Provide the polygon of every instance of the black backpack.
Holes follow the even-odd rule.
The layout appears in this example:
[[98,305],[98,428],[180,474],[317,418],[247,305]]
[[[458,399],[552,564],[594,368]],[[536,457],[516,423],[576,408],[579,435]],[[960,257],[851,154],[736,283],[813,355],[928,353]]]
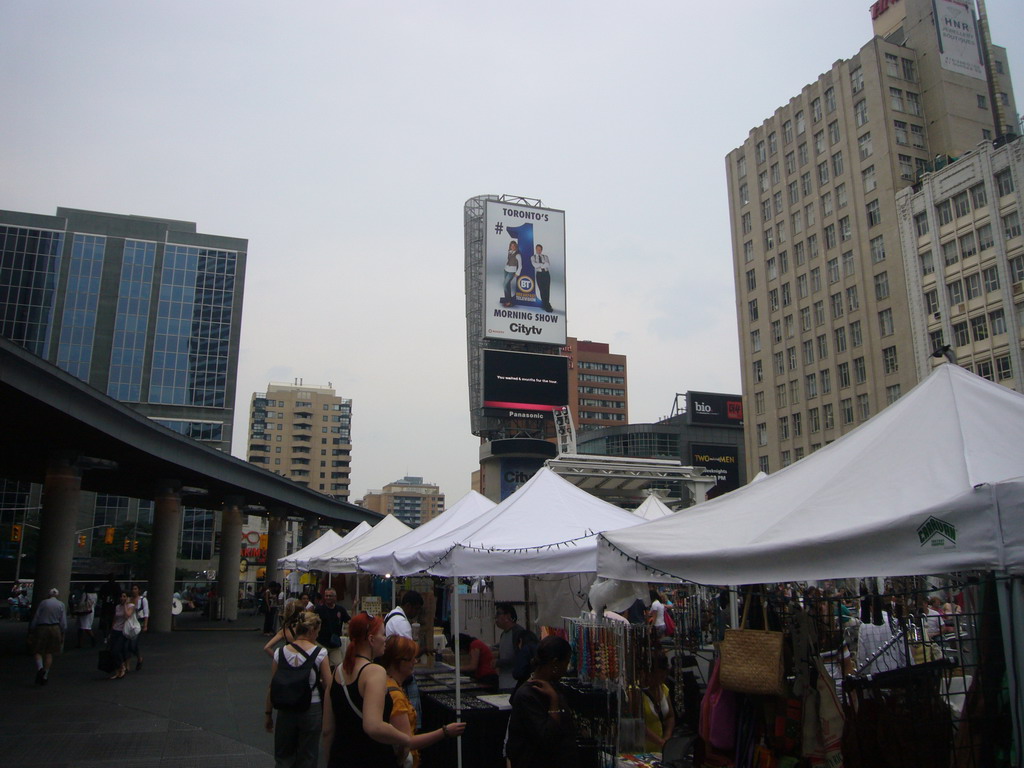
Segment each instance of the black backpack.
[[283,647],[278,651],[277,668],[271,682],[271,701],[274,709],[296,712],[306,712],[311,704],[313,686],[309,685],[309,674],[311,670],[316,674],[314,686],[320,686],[320,672],[316,660],[321,649],[318,645],[312,653],[307,653],[301,648],[293,643],[291,647],[298,651],[306,660],[298,667],[291,666],[284,657]]

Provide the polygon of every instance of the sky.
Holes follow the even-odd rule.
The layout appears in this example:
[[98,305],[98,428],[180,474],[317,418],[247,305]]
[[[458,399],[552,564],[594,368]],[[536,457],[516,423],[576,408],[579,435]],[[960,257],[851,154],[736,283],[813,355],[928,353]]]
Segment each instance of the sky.
[[[468,491],[480,444],[470,433],[465,332],[463,204],[478,194],[508,194],[532,198],[566,212],[567,331],[573,337],[603,342],[628,358],[630,423],[653,422],[670,414],[676,392],[741,392],[724,157],[757,126],[836,61],[853,55],[872,37],[868,0],[695,3],[561,0],[515,2],[311,0],[304,2],[186,0],[164,3],[87,0],[0,0],[0,208],[52,215],[58,206],[193,221],[200,232],[249,239],[236,402],[234,455],[245,457],[249,398],[272,382],[330,385],[353,402],[351,500],[409,474],[438,484],[451,505]],[[995,44],[1007,46],[1014,82],[1024,84],[1024,2],[987,0]]]

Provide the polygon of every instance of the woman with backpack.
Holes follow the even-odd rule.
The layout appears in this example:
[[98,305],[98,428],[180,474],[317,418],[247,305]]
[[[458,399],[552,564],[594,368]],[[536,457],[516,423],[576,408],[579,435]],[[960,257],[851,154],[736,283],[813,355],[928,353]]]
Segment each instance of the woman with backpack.
[[[320,618],[314,612],[302,612],[294,622],[295,639],[276,651],[272,667],[272,676],[265,707],[265,729],[274,733],[274,751],[277,768],[317,768],[323,713],[322,685],[331,677],[327,650],[316,644],[316,638],[320,628]],[[273,714],[277,710],[276,724]]]

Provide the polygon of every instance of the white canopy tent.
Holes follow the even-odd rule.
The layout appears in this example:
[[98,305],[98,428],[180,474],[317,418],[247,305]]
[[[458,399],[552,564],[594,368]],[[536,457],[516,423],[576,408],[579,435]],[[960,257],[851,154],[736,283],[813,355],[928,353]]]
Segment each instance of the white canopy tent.
[[[861,426],[812,455],[763,479],[679,514],[630,529],[602,534],[597,573],[603,577],[644,581],[670,576],[708,584],[740,584],[869,576],[922,575],[974,569],[1024,575],[1024,396],[950,364],[942,364],[913,390]],[[1012,670],[1020,670],[1022,648],[1012,642],[1011,627],[1022,623],[1021,579],[999,592],[1011,689],[1016,692],[1015,732],[1021,745],[1022,693]]]
[[518,576],[542,574],[592,573],[596,566],[596,536],[598,532],[614,530],[640,524],[641,519],[578,488],[547,468],[542,468],[516,492],[487,512],[453,530],[447,530],[430,539],[416,542],[414,547],[393,551],[393,560],[386,562],[375,552],[373,559],[365,556],[359,560],[359,567],[372,573],[406,574],[424,572],[439,576]]
[[[318,555],[336,547],[346,538],[341,536],[332,530],[328,530],[318,538],[306,546],[284,557],[278,559],[278,566],[284,568],[306,570],[301,563],[304,563],[307,558]],[[363,521],[348,534],[354,533],[364,526],[364,530],[369,530],[369,525]]]
[[633,512],[633,514],[647,521],[658,519],[675,514],[673,510],[666,505],[656,494],[651,494]]
[[396,556],[396,553],[418,552],[421,544],[438,538],[456,534],[461,529],[476,522],[486,513],[495,507],[495,503],[478,492],[471,490],[451,507],[441,514],[391,542],[357,556],[357,565],[360,570],[382,575],[408,575],[417,571],[409,571]]
[[385,516],[367,532],[353,540],[344,542],[337,547],[308,560],[309,568],[336,573],[356,573],[356,556],[386,544],[410,532],[411,528],[391,514]]

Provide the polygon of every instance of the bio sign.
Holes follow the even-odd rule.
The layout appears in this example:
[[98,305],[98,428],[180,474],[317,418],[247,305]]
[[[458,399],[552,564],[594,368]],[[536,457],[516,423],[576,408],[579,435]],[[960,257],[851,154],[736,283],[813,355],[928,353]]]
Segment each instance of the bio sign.
[[742,397],[738,395],[696,392],[688,392],[687,397],[687,410],[690,416],[690,423],[725,426],[743,427],[743,414]]
[[486,204],[485,223],[484,338],[564,345],[566,340],[565,238],[564,211],[489,200]]

